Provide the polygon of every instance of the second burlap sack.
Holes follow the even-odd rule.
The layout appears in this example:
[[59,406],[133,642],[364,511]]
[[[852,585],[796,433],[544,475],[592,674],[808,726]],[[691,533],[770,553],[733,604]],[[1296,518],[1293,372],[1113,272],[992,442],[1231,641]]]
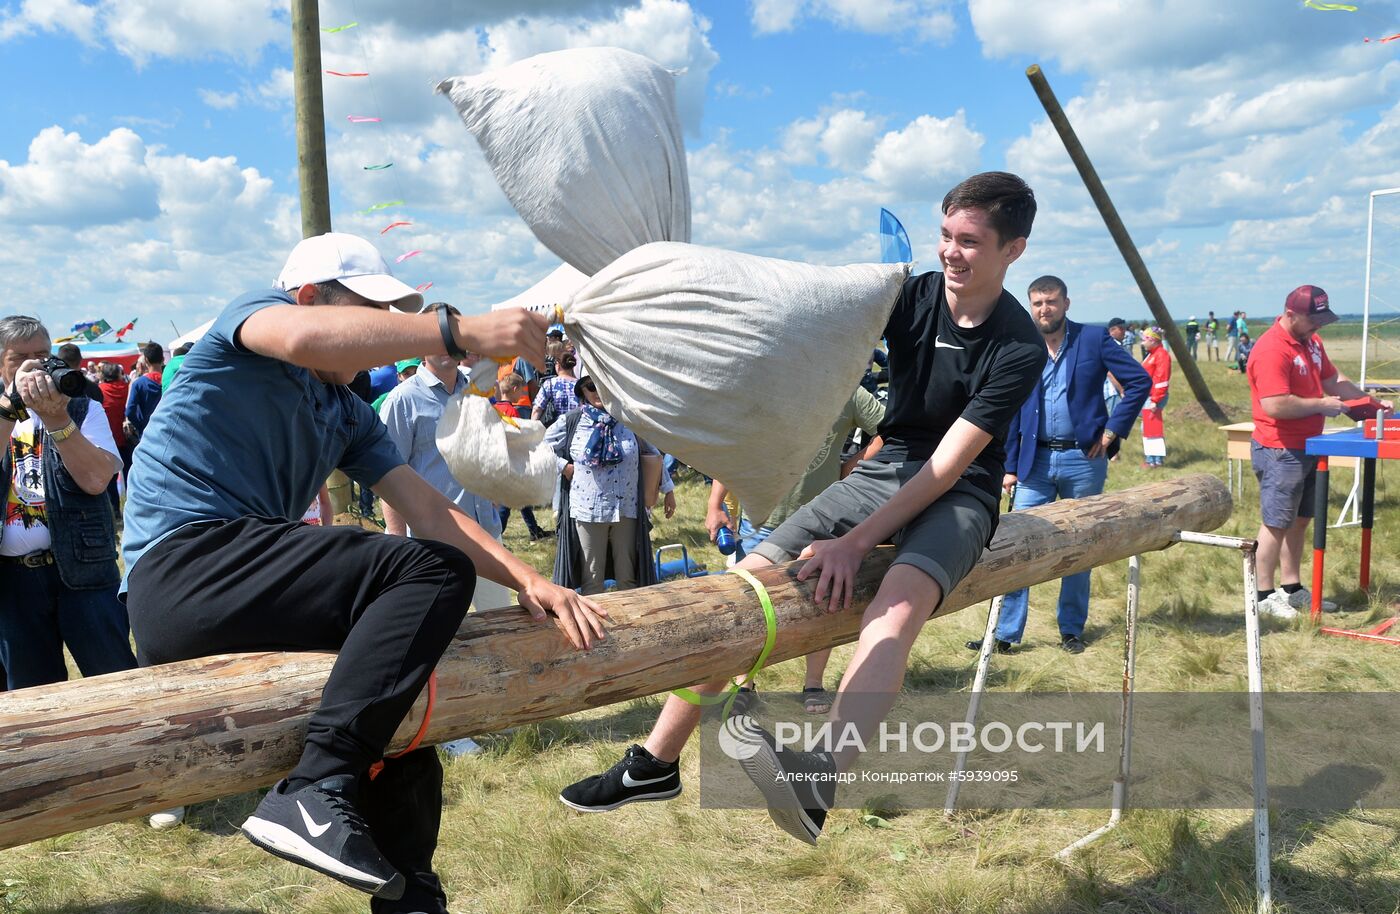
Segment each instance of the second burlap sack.
[[537,55],[496,71],[442,80],[436,90],[448,96],[479,144],[503,192],[540,241],[564,261],[590,276],[625,252],[650,241],[690,241],[691,209],[684,144],[676,105],[674,76],[645,56],[616,48],[579,48]]
[[557,470],[554,451],[543,443],[545,428],[541,422],[526,419],[506,420],[486,398],[462,390],[448,400],[436,431],[437,446],[453,476],[467,491],[509,508],[520,508],[549,503],[552,497]]
[[729,486],[756,524],[764,519],[803,474],[865,370],[910,268],[908,264],[862,264],[830,268],[671,242],[658,242],[634,249],[595,274],[563,307],[563,320],[609,412],[643,439]]

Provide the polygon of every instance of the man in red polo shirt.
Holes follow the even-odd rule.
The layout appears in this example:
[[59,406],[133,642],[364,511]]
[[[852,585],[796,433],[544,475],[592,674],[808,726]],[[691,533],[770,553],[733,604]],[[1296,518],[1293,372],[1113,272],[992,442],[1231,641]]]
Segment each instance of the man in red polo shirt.
[[[1306,439],[1322,432],[1326,418],[1346,412],[1343,400],[1366,396],[1359,387],[1339,373],[1328,358],[1316,330],[1338,319],[1329,307],[1326,293],[1318,287],[1306,284],[1289,293],[1283,313],[1255,344],[1247,366],[1255,428],[1251,440],[1251,462],[1260,486],[1262,523],[1258,535],[1257,570],[1259,611],[1283,618],[1292,618],[1311,603],[1311,594],[1301,583],[1301,560],[1306,529],[1313,513],[1317,458],[1304,453]],[[1276,564],[1280,571],[1280,588],[1274,590]],[[1323,600],[1323,610],[1336,610],[1336,604]]]

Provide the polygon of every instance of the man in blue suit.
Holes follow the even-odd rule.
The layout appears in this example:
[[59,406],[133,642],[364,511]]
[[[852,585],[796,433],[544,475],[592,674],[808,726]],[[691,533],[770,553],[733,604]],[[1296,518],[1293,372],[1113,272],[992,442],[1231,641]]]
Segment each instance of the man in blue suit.
[[[1109,459],[1117,452],[1149,394],[1151,381],[1145,369],[1101,327],[1087,326],[1065,319],[1070,303],[1063,280],[1049,275],[1036,279],[1028,289],[1031,314],[1045,342],[1049,354],[1039,384],[1012,421],[1006,445],[1004,489],[1014,493],[1013,510],[1021,510],[1065,498],[1078,498],[1103,493]],[[1084,651],[1083,633],[1088,611],[1091,573],[1086,572],[1062,578],[1058,609],[1062,648],[1075,655]],[[1028,593],[1025,589],[1006,595],[995,634],[997,651],[1007,653],[1021,640],[1026,622]],[[1110,417],[1103,398],[1104,382],[1110,372],[1124,391]],[[971,650],[981,650],[981,640],[967,643]]]

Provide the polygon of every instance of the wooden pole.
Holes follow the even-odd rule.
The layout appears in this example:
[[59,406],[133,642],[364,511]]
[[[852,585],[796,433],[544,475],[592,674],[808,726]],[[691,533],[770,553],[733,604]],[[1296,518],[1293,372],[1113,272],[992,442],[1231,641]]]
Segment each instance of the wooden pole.
[[303,238],[331,232],[331,224],[326,155],[318,0],[291,0],[294,87],[301,210]]
[[[0,849],[175,806],[237,793],[271,783],[293,767],[334,657],[316,653],[263,653],[220,656],[0,694]],[[553,628],[539,625],[515,607],[470,615],[438,666],[438,698],[426,739],[433,743],[555,717],[746,671],[764,643],[765,622],[751,587],[735,575],[714,575],[602,597],[612,617],[606,642],[589,653],[575,652]],[[992,596],[1169,546],[1179,530],[1213,530],[1229,517],[1232,506],[1226,485],[1211,475],[1197,475],[1004,515],[995,538],[967,579],[947,597],[937,616],[982,603]],[[798,583],[793,563],[758,571],[776,610],[779,633],[770,664],[857,639],[860,611],[829,614],[809,599],[814,582]],[[869,603],[893,555],[889,548],[874,552],[862,566],[854,602],[858,610]],[[399,731],[394,748],[403,746],[421,721],[421,701]]]
[[1170,350],[1175,356],[1178,369],[1186,378],[1197,400],[1211,420],[1220,424],[1229,421],[1213,397],[1168,309],[1160,295],[1148,270],[1098,175],[1039,66],[1033,65],[1027,69],[1026,74],[1072,160],[1140,289],[1156,321],[1164,330]]

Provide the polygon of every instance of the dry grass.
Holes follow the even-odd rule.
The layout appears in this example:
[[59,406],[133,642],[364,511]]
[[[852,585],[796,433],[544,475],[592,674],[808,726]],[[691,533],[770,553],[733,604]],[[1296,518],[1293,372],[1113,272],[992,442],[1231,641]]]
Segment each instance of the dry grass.
[[[1249,816],[1243,811],[1134,811],[1117,831],[1066,867],[1051,861],[1054,851],[1104,822],[1105,812],[1090,810],[967,811],[946,822],[939,811],[913,811],[889,818],[887,829],[866,827],[858,810],[837,810],[819,847],[800,846],[775,829],[761,812],[700,809],[697,801],[698,765],[693,750],[682,759],[688,793],[668,804],[643,804],[605,815],[577,816],[553,800],[560,786],[609,764],[648,728],[659,702],[650,699],[486,738],[487,755],[449,763],[439,867],[456,910],[491,912],[784,912],[852,910],[907,913],[1242,912],[1253,911],[1253,847]],[[186,827],[159,834],[135,823],[115,824],[0,854],[0,911],[8,913],[362,912],[364,897],[257,851],[234,832],[257,798],[247,795],[195,806]],[[1138,682],[1143,691],[1239,690],[1245,682],[1237,557],[1223,550],[1179,546],[1145,558]],[[1279,912],[1394,914],[1400,894],[1400,812],[1389,810],[1330,815],[1289,812],[1273,816],[1275,892]],[[1054,584],[1033,588],[1027,651],[995,659],[992,681],[995,690],[1111,690],[1118,687],[1126,569],[1119,563],[1095,570],[1087,653],[1073,658],[1055,649]],[[1306,624],[1267,623],[1263,644],[1267,688],[1278,691],[1400,691],[1400,651],[1314,635]],[[1387,616],[1400,588],[1400,529],[1391,471],[1381,470],[1374,598],[1355,592],[1357,530],[1332,530],[1328,580],[1347,612],[1335,621],[1355,629]],[[940,690],[969,688],[973,657],[961,643],[982,633],[981,608],[932,623],[918,642],[908,685]],[[1190,395],[1181,382],[1168,413],[1169,472],[1224,472],[1223,435],[1185,408]],[[703,492],[697,482],[686,482],[677,518],[659,523],[655,543],[683,542],[713,570],[723,563],[702,532]],[[1202,365],[1218,396],[1237,411],[1248,410],[1243,380],[1215,365]],[[1136,437],[1111,472],[1110,490],[1145,482]],[[1251,478],[1224,534],[1252,535],[1258,524]],[[539,568],[552,562],[552,542],[530,545],[514,517],[507,543]],[[801,667],[790,662],[761,675],[764,689],[798,689]],[[1333,483],[1333,515],[1350,483],[1349,473]],[[827,679],[837,676],[851,650],[838,648]]]

